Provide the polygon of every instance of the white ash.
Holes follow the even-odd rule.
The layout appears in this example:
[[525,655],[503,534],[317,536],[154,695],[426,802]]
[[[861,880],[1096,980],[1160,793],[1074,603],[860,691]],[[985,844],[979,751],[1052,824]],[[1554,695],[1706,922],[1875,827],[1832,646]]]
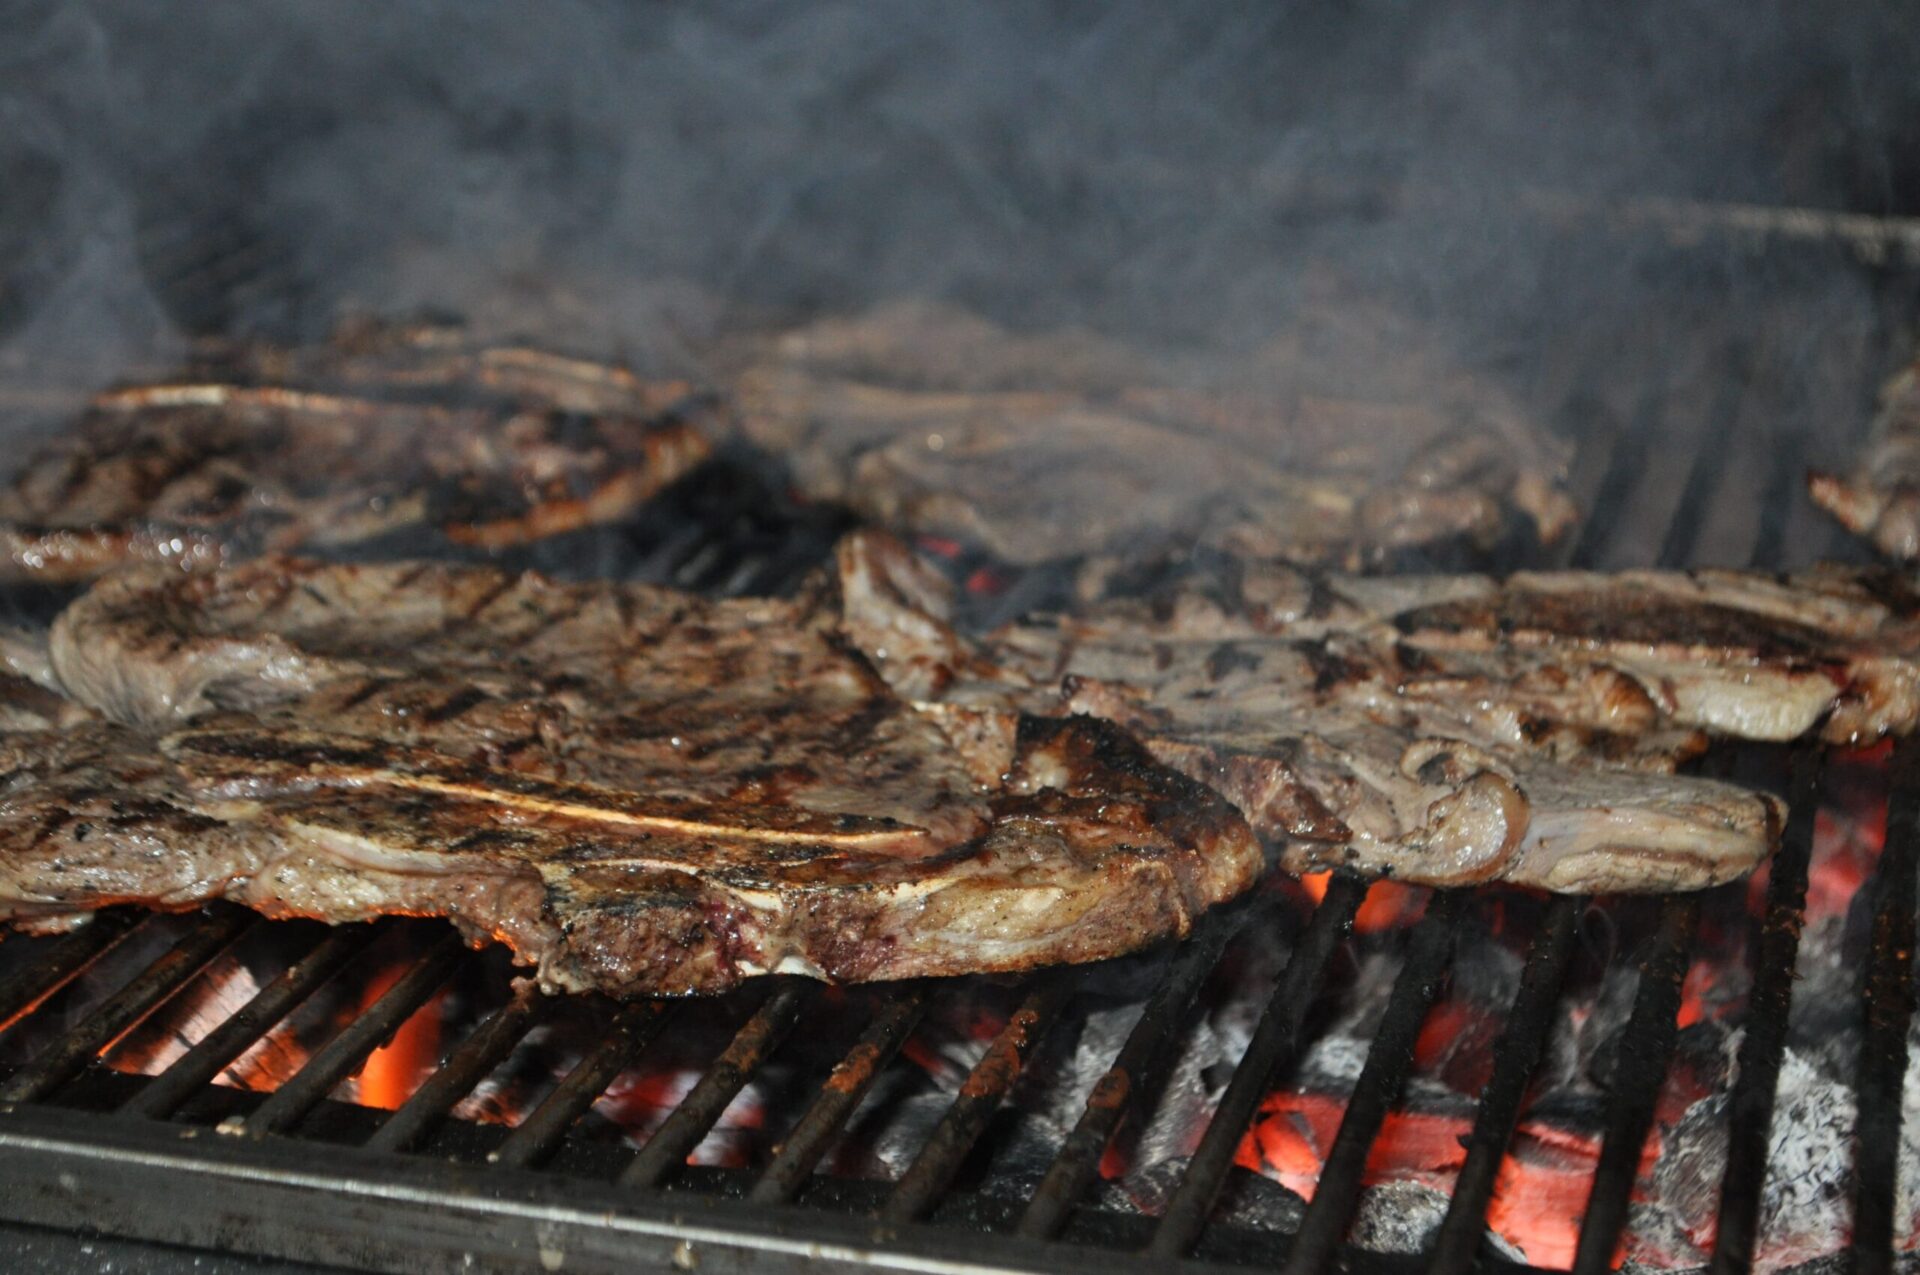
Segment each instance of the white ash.
[[1636,1265],[1648,1270],[1666,1271],[1695,1268],[1703,1264],[1708,1255],[1695,1242],[1671,1211],[1656,1204],[1636,1201],[1630,1205],[1624,1233],[1628,1257]]
[[1310,1092],[1343,1093],[1350,1091],[1362,1072],[1370,1045],[1368,1038],[1342,1034],[1326,1036],[1314,1042],[1302,1057],[1291,1087]]
[[[952,1106],[952,1096],[945,1093],[924,1093],[902,1100],[889,1113],[889,1119],[863,1137],[844,1140],[832,1157],[829,1165],[835,1174],[895,1181],[906,1172],[925,1147],[930,1136]],[[990,1125],[983,1138],[993,1171],[987,1174],[982,1187],[992,1194],[1029,1195],[1043,1178],[1066,1131],[1039,1117],[1025,1116],[999,1122],[1000,1130]]]
[[1229,956],[1233,976],[1226,992],[1209,1011],[1208,1019],[1227,1059],[1235,1061],[1242,1057],[1291,959],[1294,949],[1278,927],[1257,916],[1249,926],[1249,932]]
[[1424,1252],[1430,1248],[1446,1213],[1449,1201],[1446,1195],[1430,1187],[1410,1182],[1390,1182],[1370,1187],[1363,1191],[1348,1234],[1349,1242],[1368,1251],[1399,1254]]
[[[1126,1004],[1095,1009],[1088,1013],[1070,1044],[1038,1050],[1014,1087],[1011,1104],[1067,1130],[1079,1119],[1089,1092],[1114,1062],[1141,1013],[1142,1004]],[[1133,1163],[1146,1163],[1191,1152],[1193,1142],[1204,1129],[1220,1096],[1221,1084],[1212,1077],[1228,1057],[1205,1019],[1194,1019],[1182,1025],[1163,1086],[1153,1096],[1152,1113],[1145,1123],[1128,1131]]]

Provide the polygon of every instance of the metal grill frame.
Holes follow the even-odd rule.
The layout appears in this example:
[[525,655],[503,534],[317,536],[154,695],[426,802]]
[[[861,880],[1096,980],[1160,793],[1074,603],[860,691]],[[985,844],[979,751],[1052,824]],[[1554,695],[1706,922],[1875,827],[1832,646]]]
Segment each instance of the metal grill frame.
[[[454,973],[462,954],[449,935],[278,1090],[215,1129],[168,1119],[230,1061],[342,967],[366,936],[358,929],[329,936],[157,1080],[105,1075],[87,1061],[158,1007],[258,921],[221,907],[27,1067],[0,1079],[0,1219],[380,1271],[693,1269],[996,1272],[1230,1271],[1278,1265],[1292,1271],[1527,1271],[1482,1249],[1492,1185],[1554,1018],[1585,899],[1555,899],[1544,912],[1499,1041],[1450,1208],[1432,1253],[1403,1259],[1343,1249],[1367,1154],[1412,1069],[1412,1044],[1447,973],[1462,896],[1438,892],[1411,933],[1392,997],[1298,1235],[1233,1230],[1208,1220],[1259,1102],[1303,1049],[1303,1024],[1369,885],[1338,876],[1309,918],[1199,1148],[1159,1220],[1092,1213],[1082,1204],[1104,1152],[1162,1071],[1199,987],[1254,904],[1223,910],[1167,955],[1158,989],[1032,1198],[988,1231],[953,1223],[951,1183],[1041,1035],[1063,1016],[1074,973],[1039,976],[910,1170],[850,1209],[806,1203],[817,1162],[925,1009],[925,985],[877,990],[870,1021],[772,1161],[734,1197],[660,1187],[805,1011],[811,989],[780,978],[666,1125],[610,1181],[539,1170],[601,1091],[677,1011],[656,1001],[619,1010],[606,1037],[481,1164],[410,1154],[550,1007],[544,997],[523,993],[477,1027],[407,1102],[353,1146],[297,1136],[303,1120]],[[1920,749],[1900,748],[1887,846],[1873,882],[1874,944],[1863,988],[1855,1270],[1892,1270],[1894,1162],[1913,988],[1915,872],[1920,850]],[[1756,963],[1712,1270],[1739,1271],[1750,1261],[1764,1166],[1764,1138],[1781,1063],[1822,757],[1807,747],[1794,756],[1794,809],[1750,949]],[[1676,1012],[1699,900],[1671,896],[1639,961],[1639,983],[1574,1270],[1609,1269],[1676,1035]],[[781,590],[823,552],[839,524],[822,522],[798,540],[755,510],[763,494],[715,507],[711,476],[666,517],[641,566],[645,575],[720,594]],[[1609,526],[1649,464],[1646,421],[1583,452],[1579,467],[1595,512],[1563,565],[1593,566],[1606,558]],[[1706,511],[1723,480],[1718,453],[1738,426],[1740,395],[1729,389],[1712,405],[1660,541],[1660,566],[1692,562]],[[0,983],[0,1023],[14,1023],[140,927],[120,913],[47,945],[41,958]],[[1796,490],[1801,450],[1779,447],[1765,485],[1769,504]],[[1777,560],[1786,519],[1762,517],[1751,553],[1757,565]],[[53,1100],[117,1087],[111,1113]]]

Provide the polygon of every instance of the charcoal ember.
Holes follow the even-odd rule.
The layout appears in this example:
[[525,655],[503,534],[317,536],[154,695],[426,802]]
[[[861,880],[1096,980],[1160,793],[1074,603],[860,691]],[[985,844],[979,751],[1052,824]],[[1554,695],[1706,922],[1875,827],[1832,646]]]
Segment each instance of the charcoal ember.
[[1370,1037],[1340,1034],[1326,1036],[1314,1043],[1303,1056],[1297,1070],[1295,1088],[1305,1092],[1349,1092],[1362,1072],[1369,1049]]
[[1910,1252],[1920,1250],[1920,1070],[1911,1061],[1920,1051],[1920,1023],[1909,1033],[1908,1052],[1909,1062],[1903,1078],[1902,1105],[1902,1132],[1896,1202],[1896,1241],[1902,1250]]
[[[918,1156],[953,1103],[951,1095],[943,1093],[922,1093],[892,1101],[874,1102],[871,1096],[861,1107],[866,1120],[857,1115],[829,1158],[829,1169],[837,1176],[897,1180]],[[884,1118],[875,1118],[879,1110],[885,1110]]]
[[985,1055],[995,1035],[1005,1021],[1004,1015],[989,1016],[988,1008],[971,997],[958,997],[942,1001],[926,1016],[903,1055],[921,1069],[932,1084],[949,1093],[958,1092],[971,1071]]
[[[1047,1174],[1067,1131],[1045,1118],[1004,1106],[986,1128],[954,1186],[996,1198],[1030,1200]],[[860,1137],[843,1141],[830,1164],[837,1175],[897,1181],[921,1154],[931,1134],[951,1106],[951,1095],[923,1092],[899,1103],[880,1126],[864,1130]]]
[[1827,1074],[1837,1078],[1852,1078],[1856,1072],[1861,1030],[1860,977],[1867,965],[1871,924],[1870,891],[1862,889],[1847,912],[1824,917],[1808,925],[1802,937],[1790,1018],[1790,1040]]
[[[957,1093],[1017,1008],[1015,990],[984,981],[976,985],[973,995],[940,999],[921,1024],[905,1054],[938,1088]],[[1076,986],[1078,995],[1093,1003],[1106,1002],[1109,1008],[1083,1045],[1094,1053],[1109,1046],[1114,1052],[1167,970],[1164,950],[1106,961],[1086,968]],[[1076,1056],[1071,1075],[1062,1079],[1069,1088],[1073,1079],[1098,1062],[1098,1069],[1086,1075],[1088,1084],[1111,1062]],[[1244,1049],[1244,1041],[1229,1054],[1235,1060]],[[1117,1039],[1113,1029],[1122,1022]]]
[[1610,1090],[1619,1052],[1639,989],[1638,965],[1628,965],[1611,971],[1586,1015],[1574,1021],[1571,1059],[1578,1071],[1567,1079],[1572,1083],[1581,1083],[1603,1091]]
[[[1181,1032],[1163,1084],[1156,1093],[1135,1096],[1151,1105],[1151,1114],[1143,1124],[1130,1121],[1122,1136],[1133,1163],[1150,1163],[1169,1156],[1189,1154],[1211,1116],[1222,1088],[1218,1078],[1222,1062],[1233,1062],[1205,1019],[1194,1019]],[[1049,1040],[1034,1056],[1013,1089],[1012,1104],[1063,1129],[1070,1129],[1081,1115],[1089,1091],[1114,1063],[1145,1006],[1143,1002],[1098,1007],[1086,1013],[1077,1036],[1068,1044]]]
[[[1212,1219],[1216,1224],[1287,1233],[1296,1232],[1304,1216],[1307,1202],[1285,1186],[1236,1165],[1230,1169],[1215,1203]],[[1148,1164],[1120,1180],[1102,1182],[1095,1200],[1103,1207],[1160,1216],[1188,1170],[1189,1158],[1180,1155]]]
[[1626,1259],[1648,1270],[1667,1271],[1692,1269],[1702,1266],[1709,1254],[1695,1243],[1673,1211],[1657,1203],[1636,1202],[1630,1205],[1625,1231]]
[[[1434,1188],[1414,1182],[1388,1182],[1364,1189],[1348,1234],[1348,1242],[1355,1247],[1375,1253],[1405,1254],[1426,1252],[1432,1247],[1450,1202],[1450,1196]],[[1523,1262],[1523,1254],[1490,1231],[1485,1242],[1504,1259]]]
[[1717,1094],[1695,1103],[1673,1127],[1661,1132],[1662,1153],[1654,1171],[1654,1195],[1664,1215],[1654,1233],[1663,1234],[1677,1229],[1694,1245],[1710,1240],[1726,1166],[1728,1137],[1725,1095]]
[[1449,975],[1449,996],[1476,1006],[1490,1007],[1503,1015],[1517,992],[1524,966],[1524,955],[1489,935],[1463,933],[1455,948],[1455,956]]
[[[1768,1271],[1790,1267],[1826,1252],[1851,1223],[1847,1184],[1850,1180],[1854,1105],[1850,1089],[1825,1077],[1805,1056],[1791,1049],[1784,1055],[1767,1153],[1769,1167],[1760,1202],[1756,1269]],[[1696,1103],[1662,1138],[1663,1154],[1652,1176],[1652,1207],[1630,1223],[1642,1262],[1664,1261],[1666,1268],[1690,1265],[1684,1249],[1710,1245],[1727,1158],[1727,1094],[1724,1090]]]
[[1031,1199],[1044,1179],[1068,1131],[1044,1119],[1022,1112],[1004,1110],[984,1135],[982,1154],[984,1158],[979,1187],[986,1194],[1021,1200]]
[[1208,1079],[1223,1056],[1218,1042],[1205,1022],[1200,1020],[1182,1040],[1165,1084],[1155,1098],[1153,1112],[1129,1147],[1133,1163],[1151,1163],[1194,1151],[1216,1108],[1223,1088]]
[[[156,1015],[129,1033],[117,1048],[121,1058],[133,1056],[144,1074],[160,1074],[187,1052],[194,1043],[241,1011],[266,982],[230,953],[214,960],[203,977],[197,978],[169,1000],[167,1015]],[[250,1050],[222,1072],[226,1079],[244,1085],[255,1074],[270,1083],[295,1071],[303,1053],[296,1043],[270,1036],[260,1043],[266,1047]]]
[[1767,1174],[1760,1205],[1760,1251],[1775,1270],[1824,1255],[1834,1247],[1834,1237],[1848,1233],[1851,1222],[1853,1131],[1856,1109],[1851,1087],[1826,1077],[1793,1048],[1784,1056],[1769,1141]]
[[1280,926],[1257,921],[1248,927],[1245,939],[1230,952],[1227,959],[1230,975],[1227,990],[1208,1011],[1208,1021],[1228,1061],[1236,1061],[1243,1056],[1292,955],[1293,948]]

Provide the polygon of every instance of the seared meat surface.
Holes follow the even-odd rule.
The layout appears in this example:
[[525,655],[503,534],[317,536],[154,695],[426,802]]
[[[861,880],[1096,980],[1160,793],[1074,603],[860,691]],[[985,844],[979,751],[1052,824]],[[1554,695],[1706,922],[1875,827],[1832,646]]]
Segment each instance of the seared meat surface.
[[34,453],[0,490],[0,578],[82,581],[129,559],[207,565],[269,550],[356,542],[403,526],[426,524],[463,543],[499,547],[622,516],[710,454],[700,423],[712,408],[684,385],[644,383],[624,371],[528,350],[471,346],[444,330],[372,329],[315,350],[211,349],[174,381],[112,390],[97,396],[76,426]]
[[851,635],[902,693],[982,723],[1021,710],[1097,713],[1128,725],[1160,759],[1226,794],[1297,871],[1345,864],[1439,886],[1496,879],[1557,890],[1658,890],[1707,886],[1747,872],[1769,849],[1783,813],[1771,798],[1719,781],[1673,773],[1715,734],[1778,741],[1812,733],[1846,743],[1914,726],[1916,599],[1889,575],[1824,571],[1785,579],[1735,572],[1518,575],[1504,582],[1485,577],[1338,578],[1260,566],[1151,599],[1013,623],[977,649],[942,627],[941,583],[895,540],[865,534],[842,545],[838,587]]
[[799,603],[709,600],[638,586],[558,584],[537,576],[440,565],[328,566],[266,560],[198,575],[144,568],[104,580],[66,610],[53,628],[50,661],[65,689],[108,720],[0,739],[0,841],[6,914],[46,928],[116,901],[175,906],[225,896],[269,913],[342,921],[391,912],[447,916],[473,937],[501,937],[552,987],[630,993],[717,991],[753,974],[784,971],[855,981],[1011,969],[1113,956],[1185,930],[1197,912],[1248,888],[1263,864],[1259,842],[1226,801],[1153,759],[1112,723],[1085,717],[1011,718],[1005,734],[967,734],[896,696],[828,623]]
[[1882,553],[1905,562],[1920,558],[1920,362],[1920,357],[1886,384],[1865,445],[1847,473],[1817,470],[1807,476],[1810,497],[1851,531],[1872,541]]
[[741,428],[752,442],[787,459],[800,486],[818,498],[848,503],[873,520],[907,531],[958,538],[1016,564],[1085,556],[1136,561],[1200,542],[1253,558],[1358,566],[1403,549],[1449,541],[1492,542],[1520,515],[1542,541],[1558,537],[1573,520],[1572,508],[1560,486],[1566,450],[1528,425],[1493,389],[1449,369],[1408,326],[1344,296],[1303,317],[1295,331],[1232,364],[1157,364],[1088,336],[1017,336],[953,311],[902,306],[790,332],[748,360],[735,385]]

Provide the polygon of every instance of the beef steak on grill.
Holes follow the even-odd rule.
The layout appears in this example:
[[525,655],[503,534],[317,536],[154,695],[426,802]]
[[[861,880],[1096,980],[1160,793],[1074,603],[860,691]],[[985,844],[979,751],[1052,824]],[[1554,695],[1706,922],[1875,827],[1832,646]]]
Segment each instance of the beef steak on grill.
[[1816,469],[1808,474],[1808,489],[1812,499],[1854,533],[1869,538],[1882,553],[1907,562],[1920,557],[1920,355],[1885,385],[1865,443],[1847,473]]
[[1015,711],[1097,712],[1129,726],[1158,758],[1225,793],[1299,871],[1346,864],[1440,886],[1495,879],[1559,890],[1648,890],[1706,886],[1745,873],[1768,851],[1782,815],[1775,800],[1728,783],[1672,773],[1714,734],[1779,741],[1814,732],[1839,743],[1912,730],[1920,703],[1920,668],[1914,660],[1920,599],[1891,574],[1823,569],[1790,578],[1726,572],[1350,578],[1237,562],[1218,579],[1188,580],[1157,598],[1014,622],[976,647],[945,627],[943,582],[891,537],[865,532],[842,543],[836,584],[849,636],[903,694],[985,723]]
[[76,426],[32,455],[0,491],[0,578],[82,581],[128,559],[204,565],[270,550],[350,543],[415,523],[437,528],[454,541],[495,548],[622,516],[710,454],[709,403],[682,385],[644,383],[624,371],[528,350],[476,346],[440,329],[359,329],[316,351],[210,348],[176,380],[112,390],[97,396]]
[[1454,371],[1410,325],[1343,295],[1320,302],[1268,348],[1227,362],[1157,363],[1085,335],[1018,336],[956,312],[922,306],[888,308],[858,319],[823,321],[773,340],[748,359],[734,381],[740,428],[751,442],[786,459],[802,489],[896,528],[963,539],[1017,564],[1092,555],[1121,561],[1147,559],[1199,542],[1251,557],[1351,565],[1438,541],[1494,541],[1519,512],[1543,541],[1558,537],[1574,519],[1561,485],[1566,449],[1532,427],[1492,387]]
[[1094,718],[1022,718],[1002,735],[951,732],[945,714],[908,705],[801,603],[706,600],[643,586],[556,583],[534,575],[440,565],[329,566],[265,560],[199,575],[144,568],[102,580],[57,619],[50,654],[63,687],[107,720],[0,738],[0,839],[5,913],[44,929],[117,901],[177,906],[222,896],[270,913],[343,921],[387,913],[446,915],[471,936],[502,938],[553,987],[629,994],[714,991],[767,971],[866,980],[1014,969],[1112,956],[1185,931],[1196,913],[1249,887],[1263,864],[1258,840],[1223,799],[1156,762],[1119,728]]

